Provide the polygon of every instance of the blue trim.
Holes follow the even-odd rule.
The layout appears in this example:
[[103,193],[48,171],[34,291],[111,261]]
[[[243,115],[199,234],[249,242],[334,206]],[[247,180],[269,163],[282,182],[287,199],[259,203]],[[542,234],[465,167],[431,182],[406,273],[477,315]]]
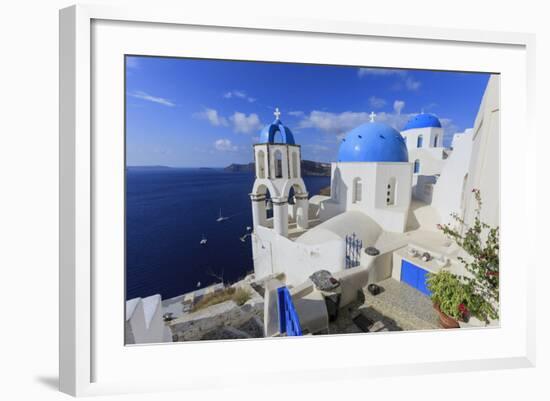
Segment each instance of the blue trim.
[[279,143],[291,145],[295,145],[294,137],[290,129],[283,124],[278,118],[272,123],[264,127],[260,133],[260,138],[259,143]]
[[428,296],[432,295],[428,288],[426,283],[428,272],[416,265],[403,259],[401,266],[401,281],[407,284]]
[[279,319],[279,330],[281,334],[285,333],[289,336],[302,336],[302,332],[300,322],[291,297],[287,287],[279,287],[277,290]]

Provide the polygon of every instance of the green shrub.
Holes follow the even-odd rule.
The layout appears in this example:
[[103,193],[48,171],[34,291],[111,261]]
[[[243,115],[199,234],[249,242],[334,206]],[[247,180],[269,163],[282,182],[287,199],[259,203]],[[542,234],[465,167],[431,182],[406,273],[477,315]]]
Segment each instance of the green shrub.
[[469,312],[468,308],[472,303],[471,294],[467,286],[463,284],[459,277],[446,270],[441,270],[439,273],[428,273],[427,285],[431,292],[431,298],[434,303],[438,305],[441,311],[457,320],[466,320]]
[[229,300],[233,300],[236,304],[240,306],[247,302],[251,297],[251,295],[249,291],[243,288],[229,287],[219,291],[205,295],[202,299],[193,305],[191,311],[194,312]]
[[[480,213],[482,205],[481,196],[479,189],[472,189],[477,205],[475,212],[474,221],[471,226],[467,226],[462,218],[455,214],[451,215],[458,224],[458,228],[450,225],[437,225],[439,229],[448,237],[453,240],[468,253],[469,257],[465,258],[458,255],[458,259],[463,265],[470,276],[457,276],[443,270],[430,278],[432,285],[437,291],[437,295],[431,295],[434,302],[440,304],[442,311],[456,318],[456,311],[451,310],[456,306],[457,299],[463,298],[463,304],[467,311],[480,320],[488,323],[490,319],[499,319],[499,227],[491,227],[480,220]],[[453,280],[447,275],[453,275]]]

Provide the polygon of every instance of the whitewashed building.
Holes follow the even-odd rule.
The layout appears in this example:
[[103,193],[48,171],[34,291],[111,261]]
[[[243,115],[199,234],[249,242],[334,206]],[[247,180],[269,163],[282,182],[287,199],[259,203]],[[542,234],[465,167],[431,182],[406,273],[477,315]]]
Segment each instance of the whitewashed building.
[[171,333],[169,329],[165,324],[163,320],[163,312],[161,296],[157,294],[144,298],[136,298],[126,301],[125,322],[125,344],[135,344],[152,343],[171,342]]
[[[499,166],[498,157],[499,135],[499,76],[491,76],[473,128],[454,136],[451,149],[443,146],[443,129],[437,116],[423,113],[414,116],[401,133],[387,125],[377,122],[372,112],[370,121],[348,132],[340,145],[337,161],[331,164],[331,196],[316,195],[310,198],[300,172],[300,146],[295,143],[291,130],[282,124],[278,110],[275,121],[262,130],[259,143],[254,146],[256,178],[251,194],[253,222],[252,246],[256,279],[284,272],[285,284],[295,288],[291,295],[298,306],[302,296],[312,296],[310,275],[320,270],[328,270],[341,284],[343,305],[353,300],[359,290],[367,284],[391,278],[408,284],[425,294],[429,294],[425,281],[427,272],[436,272],[445,267],[458,274],[465,274],[459,259],[462,250],[439,231],[436,225],[449,222],[451,213],[463,216],[468,224],[472,220],[474,207],[472,188],[480,188],[485,208],[482,217],[492,226],[499,226]],[[350,238],[356,239],[360,249],[350,249]]]

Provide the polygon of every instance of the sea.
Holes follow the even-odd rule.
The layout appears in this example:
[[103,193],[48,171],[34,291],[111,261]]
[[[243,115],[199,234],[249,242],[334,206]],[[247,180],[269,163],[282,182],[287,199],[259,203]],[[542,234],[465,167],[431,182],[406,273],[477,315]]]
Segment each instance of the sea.
[[[164,300],[219,282],[222,278],[225,283],[235,282],[253,271],[252,251],[249,235],[243,243],[240,238],[247,234],[247,227],[252,227],[251,205],[249,196],[254,182],[254,174],[246,172],[229,172],[222,169],[131,167],[126,169],[126,300],[160,293]],[[330,185],[330,177],[306,176],[304,180],[310,196],[318,194],[321,189]],[[226,220],[219,222],[220,209]],[[203,237],[207,239],[206,245],[199,244]]]

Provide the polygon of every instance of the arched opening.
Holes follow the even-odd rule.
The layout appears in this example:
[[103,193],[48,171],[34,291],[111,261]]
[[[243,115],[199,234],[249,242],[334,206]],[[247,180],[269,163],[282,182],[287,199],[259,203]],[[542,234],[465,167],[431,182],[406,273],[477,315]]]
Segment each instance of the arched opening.
[[362,201],[362,179],[358,177],[355,177],[353,181],[353,192],[352,201],[353,203],[357,203]]
[[[292,205],[296,203],[295,196],[295,191],[294,187],[296,186],[292,186],[289,191],[288,198],[288,203]],[[298,190],[299,192],[299,189]]]
[[420,171],[420,160],[418,159],[416,159],[414,163],[414,173],[419,173]]
[[252,197],[253,219],[255,225],[257,225],[269,228],[273,228],[273,208],[271,200],[271,195],[269,190],[266,185],[260,185],[255,191]]
[[386,198],[386,205],[389,206],[395,205],[396,191],[397,182],[395,177],[391,177],[387,185]]
[[273,206],[270,192],[266,187],[265,189],[265,213],[263,221],[265,222],[264,226],[267,227],[272,227],[273,223],[269,223],[268,220],[273,218]]
[[273,143],[283,143],[283,138],[281,133],[280,130],[276,130],[273,134]]
[[262,150],[260,150],[257,155],[257,161],[256,159],[257,167],[256,165],[257,177],[260,178],[266,178],[265,173],[265,152]]
[[282,154],[281,150],[277,149],[274,153],[275,173],[275,177],[273,178],[282,178],[283,176],[282,155]]
[[462,185],[461,202],[461,209],[463,210],[465,209],[466,197],[466,189],[468,178],[468,173],[464,176]]
[[308,201],[303,188],[298,184],[294,184],[290,189],[288,195],[288,201],[291,206],[292,204],[293,211],[292,218],[290,222],[292,226],[301,229],[307,229],[308,225],[308,221],[309,209]]
[[439,135],[435,135],[434,137],[433,146],[436,147],[438,146],[439,139]]
[[421,148],[423,144],[423,136],[421,135],[419,135],[417,139],[417,148]]
[[298,162],[298,154],[297,152],[293,152],[292,155],[292,174],[293,178],[298,178],[298,167],[299,169]]

